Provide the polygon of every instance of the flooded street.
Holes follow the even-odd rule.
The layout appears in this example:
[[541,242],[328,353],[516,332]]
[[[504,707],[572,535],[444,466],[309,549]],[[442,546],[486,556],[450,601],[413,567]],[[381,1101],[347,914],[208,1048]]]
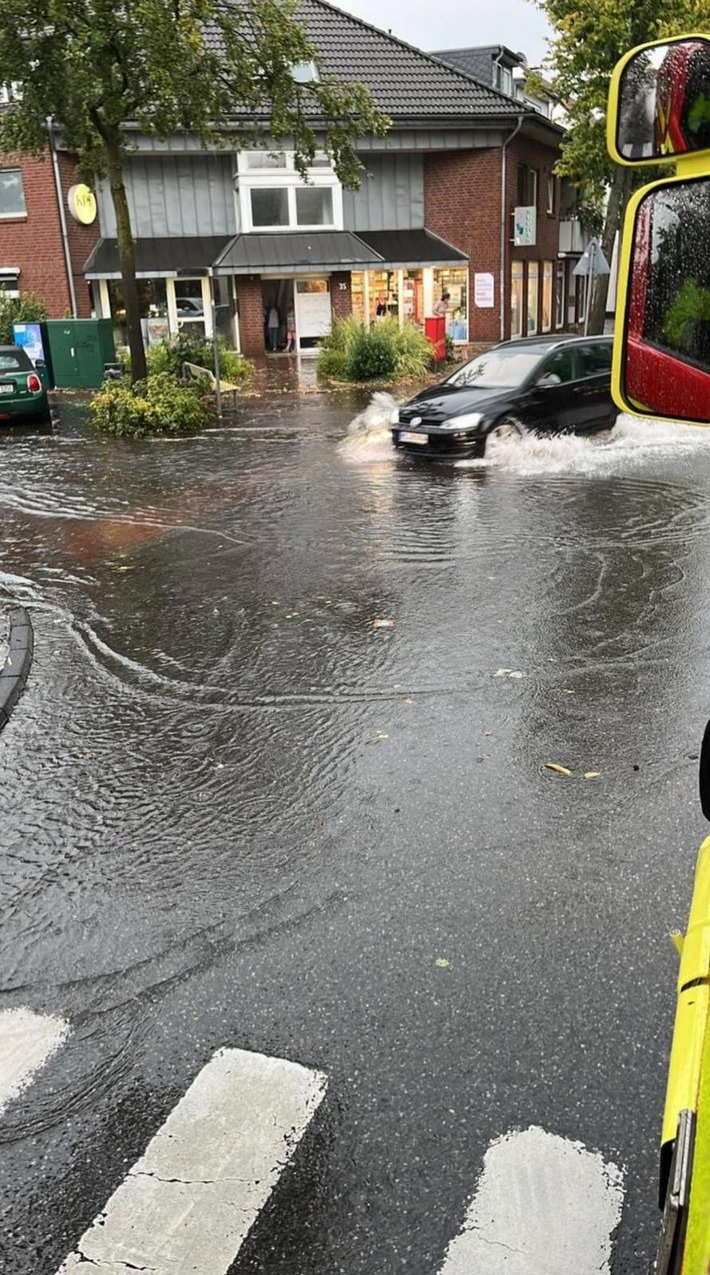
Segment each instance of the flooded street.
[[710,431],[623,420],[607,438],[510,441],[488,461],[437,467],[392,454],[384,429],[343,440],[368,397],[286,393],[247,400],[226,426],[193,438],[128,443],[95,438],[78,407],[65,408],[57,434],[0,437],[0,601],[25,604],[35,627],[35,660],[27,689],[0,740],[0,1010],[25,1009],[69,1024],[60,1044],[0,1120],[1,1268],[12,1275],[54,1275],[199,1072],[223,1046],[294,1061],[327,1077],[327,1095],[239,1254],[233,1274],[438,1275],[461,1228],[492,1142],[532,1126],[580,1145],[619,1170],[621,1221],[595,1269],[631,1275],[650,1270],[657,1229],[657,1149],[678,962],[666,934],[684,925],[702,820],[696,796],[697,751],[710,707]]

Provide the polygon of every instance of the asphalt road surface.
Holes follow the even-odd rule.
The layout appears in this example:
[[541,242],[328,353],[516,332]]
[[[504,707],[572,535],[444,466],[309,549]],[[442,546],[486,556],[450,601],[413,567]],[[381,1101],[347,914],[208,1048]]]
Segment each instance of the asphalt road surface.
[[147,1269],[183,1275],[340,1275],[649,1272],[656,1238],[657,1142],[673,1013],[676,958],[666,933],[684,924],[702,822],[696,798],[696,754],[709,709],[710,433],[631,424],[604,442],[514,443],[490,464],[438,469],[391,455],[383,441],[339,446],[356,406],[343,396],[279,397],[246,402],[235,426],[186,441],[100,442],[67,413],[59,435],[0,440],[0,594],[30,607],[37,649],[30,684],[0,742],[0,1269],[11,1275]]

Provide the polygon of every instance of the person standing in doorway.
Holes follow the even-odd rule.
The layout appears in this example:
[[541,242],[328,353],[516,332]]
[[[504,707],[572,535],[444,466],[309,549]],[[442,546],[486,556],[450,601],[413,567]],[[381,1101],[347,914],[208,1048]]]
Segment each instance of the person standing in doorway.
[[292,353],[296,352],[296,331],[295,310],[292,303],[288,309],[286,322],[287,332],[287,336],[286,353]]
[[267,326],[269,348],[271,352],[277,352],[280,321],[280,313],[275,301],[270,304],[268,311]]

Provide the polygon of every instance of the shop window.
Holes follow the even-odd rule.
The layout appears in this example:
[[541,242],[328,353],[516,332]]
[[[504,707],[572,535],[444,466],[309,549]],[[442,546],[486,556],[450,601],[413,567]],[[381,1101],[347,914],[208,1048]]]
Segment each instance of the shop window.
[[388,317],[397,319],[399,314],[398,287],[397,271],[382,271],[369,272],[369,297],[370,321]]
[[0,217],[17,217],[26,215],[26,209],[21,168],[0,168]]
[[555,308],[555,324],[556,328],[560,329],[564,327],[565,319],[565,263],[561,260],[557,265]]
[[543,266],[542,312],[542,332],[550,332],[552,324],[553,286],[553,262],[545,262]]
[[513,262],[511,268],[511,337],[518,337],[523,335],[523,264],[519,262]]
[[424,303],[423,270],[403,270],[402,299],[402,309],[404,321],[422,327],[424,322]]
[[179,278],[174,281],[176,311],[179,331],[201,338],[205,337],[205,310],[202,279]]
[[447,334],[454,342],[466,342],[468,338],[468,268],[439,269],[434,271],[434,298],[436,302],[445,292],[449,292],[449,308],[447,316]]
[[251,199],[251,220],[254,228],[289,227],[289,207],[288,190],[284,188],[255,188],[250,191]]
[[527,335],[534,335],[538,330],[538,309],[539,287],[539,267],[537,262],[531,262],[528,266],[527,311]]
[[307,186],[295,190],[296,204],[296,218],[298,226],[328,226],[333,224],[333,204],[332,191],[326,187]]
[[367,318],[368,314],[366,290],[366,276],[364,272],[353,272],[351,275],[351,302],[353,315],[358,322],[364,326],[367,326]]

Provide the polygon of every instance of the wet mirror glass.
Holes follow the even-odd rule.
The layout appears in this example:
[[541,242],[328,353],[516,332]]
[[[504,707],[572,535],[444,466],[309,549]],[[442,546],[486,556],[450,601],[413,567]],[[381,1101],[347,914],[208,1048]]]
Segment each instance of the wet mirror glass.
[[695,38],[691,40],[674,41],[641,51],[630,59],[621,75],[616,143],[619,155],[629,161],[646,162],[710,148],[710,40]]
[[641,413],[710,424],[710,198],[710,178],[701,178],[656,188],[643,199],[636,214],[626,311],[622,387],[627,403]]

